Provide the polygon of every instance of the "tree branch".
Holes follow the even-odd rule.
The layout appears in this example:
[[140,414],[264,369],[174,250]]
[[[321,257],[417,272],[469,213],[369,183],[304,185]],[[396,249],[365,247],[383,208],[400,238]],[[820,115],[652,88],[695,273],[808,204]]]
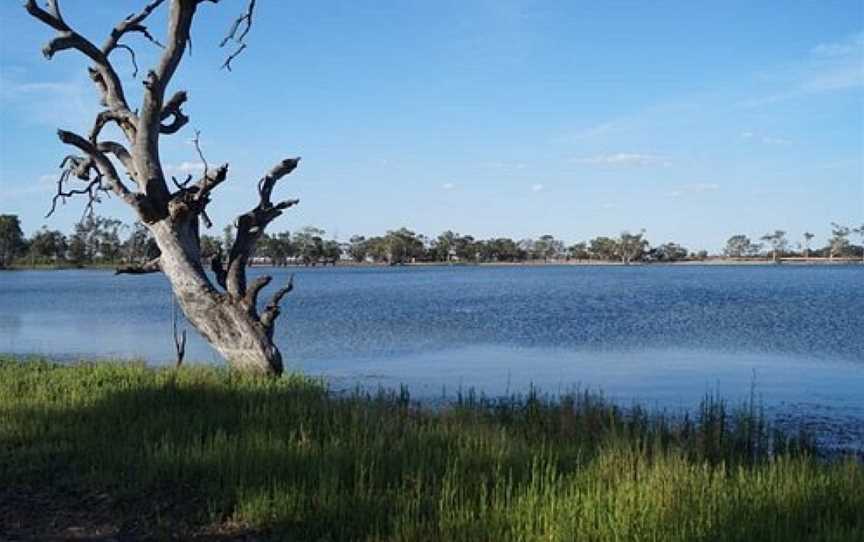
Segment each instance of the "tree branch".
[[115,48],[125,50],[129,53],[131,62],[133,67],[133,73],[132,75],[133,79],[137,77],[138,71],[138,67],[134,50],[130,46],[123,44],[118,44]]
[[227,69],[229,72],[232,71],[231,62],[238,56],[246,49],[247,46],[244,42],[239,48],[229,55],[223,63],[220,69]]
[[245,295],[244,300],[251,314],[257,318],[256,306],[259,293],[265,287],[272,281],[272,277],[268,275],[264,275],[255,279],[249,286]]
[[[84,215],[92,212],[93,204],[101,201],[98,195],[98,191],[108,191],[101,183],[102,178],[97,169],[95,177],[91,178],[91,170],[95,170],[95,164],[92,159],[70,155],[64,158],[60,165],[61,173],[57,181],[57,191],[52,199],[51,207],[44,218],[50,217],[55,211],[58,200],[65,205],[66,198],[78,195],[88,195],[88,202],[85,208]],[[89,182],[85,188],[64,190],[64,185],[74,173],[77,179]]]
[[[189,39],[189,32],[198,2],[197,0],[175,0],[171,3],[165,48],[157,66],[146,75],[144,82],[145,89],[139,116],[138,135],[135,140],[133,153],[136,163],[136,169],[145,180],[143,191],[161,211],[167,213],[171,197],[159,159],[158,144],[159,136],[162,131],[163,103],[167,87],[181,59]],[[184,123],[175,116],[175,122]]]
[[239,216],[236,221],[237,232],[235,240],[230,252],[228,264],[227,289],[230,294],[241,299],[246,293],[246,285],[245,268],[258,240],[266,227],[272,220],[281,215],[284,210],[300,202],[296,199],[282,201],[274,205],[271,201],[272,192],[276,182],[293,171],[298,165],[300,158],[289,158],[282,161],[271,169],[258,183],[259,201],[258,205],[250,211]]
[[163,47],[149,32],[146,26],[141,23],[165,0],[154,0],[145,6],[143,10],[137,14],[131,14],[125,19],[116,25],[107,39],[102,48],[103,53],[107,56],[114,48],[119,47],[119,40],[128,32],[139,32],[150,41],[158,46]]
[[134,134],[136,130],[136,124],[137,120],[132,112],[126,111],[118,111],[108,109],[100,112],[95,119],[94,124],[89,135],[89,139],[92,143],[96,144],[98,137],[105,125],[112,121],[115,122],[128,133]]
[[245,50],[247,46],[245,39],[248,33],[251,29],[253,12],[256,4],[256,0],[249,0],[247,7],[246,12],[235,19],[227,34],[220,43],[220,47],[224,47],[229,41],[233,41],[239,45],[226,59],[220,68],[231,71],[231,62]]
[[293,283],[294,275],[292,274],[287,285],[275,292],[259,319],[268,337],[272,340],[273,330],[275,321],[281,313],[279,306],[283,297],[293,290]]
[[100,152],[112,154],[118,159],[126,170],[128,174],[133,180],[137,182],[132,158],[129,152],[122,144],[112,141],[102,141],[97,144],[97,148]]
[[181,109],[183,104],[188,100],[188,94],[182,90],[175,93],[164,105],[160,117],[160,123],[173,116],[171,124],[160,124],[160,132],[163,134],[171,134],[175,133],[188,123],[189,117],[184,114]]
[[195,197],[196,201],[200,202],[203,208],[209,201],[209,193],[227,179],[228,167],[227,162],[212,171],[208,171],[196,184],[197,190]]
[[120,179],[114,166],[108,158],[90,141],[72,132],[62,130],[58,130],[58,137],[63,143],[74,146],[86,154],[92,161],[101,176],[105,178],[107,182],[107,187],[127,203],[137,210],[141,209],[141,203],[138,197],[134,194],[130,192]]
[[195,129],[195,136],[193,140],[194,145],[199,158],[201,162],[204,166],[204,176],[206,177],[209,172],[209,168],[208,163],[204,155],[200,145],[200,131]]
[[141,265],[134,265],[122,266],[115,269],[115,275],[122,274],[148,274],[162,271],[159,256]]
[[211,268],[216,278],[218,284],[224,289],[226,288],[226,280],[227,274],[222,260],[223,258],[222,250],[220,249],[211,259]]
[[[25,8],[30,15],[56,30],[58,34],[46,44],[42,52],[49,60],[58,52],[69,49],[77,50],[89,58],[95,64],[90,70],[91,77],[100,89],[103,104],[118,115],[127,118],[135,118],[128,107],[121,82],[109,60],[106,54],[92,43],[74,30],[65,22],[60,14],[58,0],[48,1],[47,10],[40,8],[35,0],[27,0]],[[135,135],[128,124],[124,122],[121,126],[130,142],[134,139]]]
[[283,160],[269,171],[258,183],[258,188],[260,199],[259,208],[265,208],[270,206],[270,197],[277,181],[294,171],[299,164],[301,157],[291,158]]

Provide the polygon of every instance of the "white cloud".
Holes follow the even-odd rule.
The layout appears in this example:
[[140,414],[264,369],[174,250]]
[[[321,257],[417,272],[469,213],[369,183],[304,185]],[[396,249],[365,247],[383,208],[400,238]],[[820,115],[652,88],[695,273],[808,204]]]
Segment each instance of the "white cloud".
[[205,167],[203,163],[197,162],[199,163],[193,162],[183,162],[176,168],[182,172],[194,172],[203,171]]
[[485,169],[489,169],[507,172],[526,169],[529,166],[523,162],[488,161],[479,164],[479,166]]
[[448,182],[441,185],[444,190],[450,190],[454,189],[456,185],[454,183]]
[[716,191],[720,189],[720,185],[716,183],[697,182],[699,183],[692,183],[680,186],[673,190],[666,193],[667,197],[675,198],[682,197],[689,194],[698,194]]
[[741,139],[760,142],[764,144],[773,145],[783,145],[791,143],[789,139],[782,137],[759,134],[752,131],[745,131],[740,134]]
[[203,173],[204,169],[204,164],[200,162],[193,162],[185,161],[178,164],[166,164],[163,168],[166,175],[183,175]]
[[538,183],[531,185],[531,190],[534,192],[539,192],[543,190],[545,185]]
[[721,187],[715,183],[694,183],[686,186],[684,188],[694,192],[699,192],[716,191]]
[[669,163],[665,158],[654,154],[632,153],[622,153],[604,154],[589,157],[575,158],[571,161],[578,164],[595,165],[615,167],[640,167],[660,165],[668,167]]

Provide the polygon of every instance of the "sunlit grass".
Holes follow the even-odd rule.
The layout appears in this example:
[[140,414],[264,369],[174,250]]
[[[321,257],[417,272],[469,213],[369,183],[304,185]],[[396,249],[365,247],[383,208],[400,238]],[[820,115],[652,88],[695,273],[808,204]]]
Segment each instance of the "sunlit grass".
[[274,380],[243,377],[219,368],[151,369],[143,365],[103,363],[68,366],[0,359],[0,484],[23,491],[75,491],[112,496],[110,510],[119,528],[140,534],[198,534],[226,528],[289,540],[681,540],[860,540],[864,527],[864,466],[855,460],[818,461],[807,438],[791,438],[772,431],[754,404],[733,408],[710,396],[691,417],[670,417],[636,408],[620,409],[594,393],[577,393],[553,402],[534,394],[503,401],[485,401],[470,395],[443,409],[427,410],[412,404],[405,391],[335,397],[320,383],[295,374]]

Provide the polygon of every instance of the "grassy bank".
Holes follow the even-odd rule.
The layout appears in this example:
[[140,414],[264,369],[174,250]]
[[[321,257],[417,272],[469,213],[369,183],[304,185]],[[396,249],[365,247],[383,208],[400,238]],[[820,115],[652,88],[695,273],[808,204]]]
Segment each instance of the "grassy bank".
[[228,538],[252,532],[256,537],[295,540],[860,540],[864,527],[864,465],[851,459],[827,463],[813,459],[808,443],[771,432],[753,404],[734,409],[717,400],[708,400],[689,418],[670,419],[635,409],[621,410],[593,394],[578,394],[553,404],[535,396],[497,402],[467,399],[441,411],[420,410],[402,393],[335,397],[317,383],[295,375],[276,380],[247,379],[220,369],[191,367],[176,371],[125,364],[65,366],[0,359],[0,532],[12,537],[132,535]]

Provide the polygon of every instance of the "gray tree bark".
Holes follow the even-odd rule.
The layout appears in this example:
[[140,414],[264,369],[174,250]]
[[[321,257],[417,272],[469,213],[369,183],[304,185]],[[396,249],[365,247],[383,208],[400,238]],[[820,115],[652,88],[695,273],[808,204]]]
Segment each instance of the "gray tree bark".
[[[66,157],[61,164],[62,171],[50,215],[57,201],[77,194],[89,196],[88,207],[98,200],[99,192],[112,192],[131,207],[153,235],[161,253],[159,258],[144,265],[119,268],[116,273],[144,273],[160,271],[165,274],[187,319],[234,368],[245,372],[272,375],[283,373],[282,356],[272,338],[281,300],[293,287],[292,281],[275,293],[260,315],[257,308],[258,295],[272,278],[263,276],[247,286],[245,267],[267,225],[299,201],[294,199],[272,203],[271,198],[276,182],[295,169],[300,158],[280,160],[257,184],[257,206],[236,218],[237,237],[225,261],[219,256],[211,264],[215,285],[205,270],[200,255],[199,222],[210,223],[205,211],[213,190],[227,178],[228,164],[210,170],[205,167],[204,175],[193,184],[191,177],[182,183],[174,180],[176,190],[169,188],[159,156],[160,136],[178,133],[190,120],[181,110],[188,97],[181,89],[166,100],[166,91],[189,43],[189,33],[197,7],[206,0],[169,0],[167,36],[160,45],[142,23],[167,0],[154,0],[116,25],[100,48],[69,26],[60,11],[59,0],[49,0],[44,8],[30,0],[24,5],[28,13],[57,32],[42,50],[48,60],[62,50],[76,50],[93,62],[88,71],[100,95],[102,107],[87,137],[59,129],[58,138],[81,153]],[[120,40],[135,31],[164,49],[156,66],[145,74],[143,100],[136,110],[129,107],[121,80],[108,57],[118,48],[128,52],[137,72],[134,51]],[[251,26],[254,0],[249,1],[246,12],[235,21],[222,45],[232,40],[239,45],[223,66],[230,70],[230,62],[247,47],[243,41]],[[125,137],[126,143],[100,140],[101,128],[115,122]],[[120,165],[135,186],[126,186],[114,164]],[[75,180],[85,182],[82,188],[68,187]]]

